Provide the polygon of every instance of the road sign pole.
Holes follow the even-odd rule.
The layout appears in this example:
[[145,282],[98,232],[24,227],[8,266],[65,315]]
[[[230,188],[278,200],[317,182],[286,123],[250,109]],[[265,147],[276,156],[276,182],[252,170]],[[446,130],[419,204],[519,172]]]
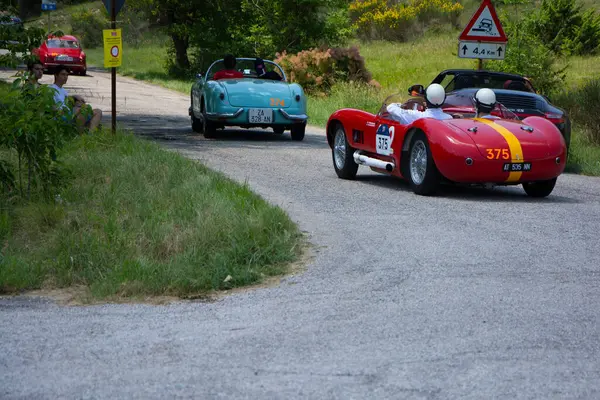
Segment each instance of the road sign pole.
[[478,59],[478,70],[482,70],[483,68],[483,61],[480,57],[480,59]]
[[[112,114],[112,120],[111,127],[113,136],[116,132],[116,67],[111,67],[111,82]],[[111,29],[116,29],[116,0],[111,0]]]

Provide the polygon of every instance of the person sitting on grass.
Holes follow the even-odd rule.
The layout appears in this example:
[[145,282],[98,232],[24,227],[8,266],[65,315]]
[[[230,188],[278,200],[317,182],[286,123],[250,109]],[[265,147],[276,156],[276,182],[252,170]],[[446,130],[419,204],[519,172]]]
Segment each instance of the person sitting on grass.
[[102,116],[102,110],[93,108],[85,102],[84,98],[78,95],[69,95],[66,89],[63,88],[68,79],[69,71],[66,66],[57,66],[54,71],[54,83],[48,86],[55,90],[54,99],[62,116],[65,121],[75,121],[80,131],[87,127],[91,133],[99,127]]
[[29,75],[27,82],[37,88],[42,84],[38,82],[42,78],[44,69],[43,65],[38,59],[34,59],[29,61],[27,65]]

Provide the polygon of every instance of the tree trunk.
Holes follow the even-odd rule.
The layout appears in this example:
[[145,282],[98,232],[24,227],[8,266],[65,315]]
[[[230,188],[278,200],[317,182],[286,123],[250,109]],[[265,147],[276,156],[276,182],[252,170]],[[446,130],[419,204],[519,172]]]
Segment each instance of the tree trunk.
[[173,33],[171,36],[172,38],[176,54],[176,65],[180,70],[184,71],[189,69],[190,65],[189,58],[188,60],[187,50],[189,46],[189,41],[188,37],[182,37]]
[[24,21],[33,17],[41,17],[41,8],[42,0],[18,0],[19,13],[19,17]]

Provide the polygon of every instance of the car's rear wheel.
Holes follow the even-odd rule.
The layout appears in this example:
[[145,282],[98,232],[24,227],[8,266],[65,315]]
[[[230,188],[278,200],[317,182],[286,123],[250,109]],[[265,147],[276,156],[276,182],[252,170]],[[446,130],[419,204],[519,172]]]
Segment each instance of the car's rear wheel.
[[344,128],[341,124],[337,124],[334,134],[332,151],[333,163],[335,171],[339,178],[346,179],[355,179],[359,165],[354,161],[353,154],[355,149],[351,147],[347,140]]
[[523,183],[523,187],[528,196],[538,198],[546,197],[551,194],[556,184],[557,178],[555,178],[550,180],[533,182]]
[[419,195],[430,195],[436,192],[440,180],[439,173],[433,159],[426,135],[421,130],[412,137],[408,155],[409,156],[408,167],[408,175],[412,190]]
[[307,124],[304,123],[300,124],[294,124],[291,129],[291,136],[292,140],[297,141],[301,141],[304,139],[305,133],[306,125]]
[[192,130],[197,133],[202,133],[203,129],[203,124],[201,120],[195,117],[194,111],[194,101],[193,94],[191,94],[190,97],[191,106],[190,109],[190,114],[191,120]]

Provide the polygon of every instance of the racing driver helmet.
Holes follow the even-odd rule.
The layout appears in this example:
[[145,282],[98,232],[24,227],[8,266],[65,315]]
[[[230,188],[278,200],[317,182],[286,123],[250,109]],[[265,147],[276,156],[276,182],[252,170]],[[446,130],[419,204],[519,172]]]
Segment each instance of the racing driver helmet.
[[490,89],[486,88],[482,88],[476,92],[474,99],[476,107],[477,113],[485,113],[489,114],[494,108],[496,104],[496,97],[494,92]]
[[427,108],[437,108],[441,107],[444,103],[446,98],[446,94],[444,88],[440,84],[434,83],[427,87],[425,93],[425,97],[427,104]]

